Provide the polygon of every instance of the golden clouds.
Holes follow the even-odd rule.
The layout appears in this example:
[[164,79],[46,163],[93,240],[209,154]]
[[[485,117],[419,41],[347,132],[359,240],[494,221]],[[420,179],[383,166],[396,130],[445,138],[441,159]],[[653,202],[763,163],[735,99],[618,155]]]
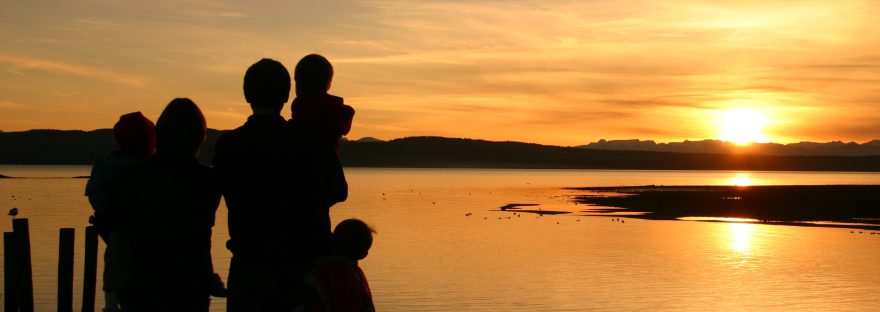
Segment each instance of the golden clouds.
[[[880,104],[875,87],[880,78],[880,26],[873,20],[880,15],[880,4],[873,1],[745,1],[727,2],[686,0],[650,1],[381,1],[331,1],[324,3],[252,3],[240,1],[137,4],[90,4],[81,9],[71,6],[48,21],[3,20],[18,28],[17,36],[6,32],[0,38],[13,43],[2,54],[55,62],[30,69],[31,76],[41,71],[92,79],[126,108],[104,107],[98,111],[116,114],[179,96],[195,97],[206,110],[217,112],[213,126],[223,129],[237,127],[248,108],[240,104],[240,78],[247,65],[262,57],[273,57],[292,67],[301,55],[317,52],[326,55],[337,68],[332,92],[344,97],[359,110],[352,137],[372,136],[386,139],[410,135],[437,135],[575,145],[597,140],[634,138],[667,140],[715,138],[714,111],[739,108],[758,109],[774,117],[763,130],[772,140],[870,140],[880,135],[863,116],[880,116]],[[24,103],[47,101],[12,95],[12,90],[0,87],[0,101]],[[98,128],[106,117],[65,122],[68,128]],[[0,82],[15,80],[15,62],[0,60],[7,68]],[[148,95],[134,98],[124,89],[140,82]],[[59,122],[48,119],[36,121],[50,126]],[[1,130],[18,127],[0,123]],[[112,80],[117,86],[108,88],[106,82]],[[14,113],[1,106],[0,113]]]

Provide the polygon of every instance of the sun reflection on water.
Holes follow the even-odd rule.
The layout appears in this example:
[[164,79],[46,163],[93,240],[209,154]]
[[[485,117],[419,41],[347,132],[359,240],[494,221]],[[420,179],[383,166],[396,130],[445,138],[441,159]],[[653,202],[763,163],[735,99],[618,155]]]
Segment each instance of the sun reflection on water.
[[730,246],[733,250],[741,253],[748,252],[751,246],[752,233],[754,229],[754,224],[738,223],[729,224],[731,242]]
[[728,182],[729,185],[740,186],[750,186],[754,184],[754,182],[749,173],[741,172],[739,172],[734,175]]

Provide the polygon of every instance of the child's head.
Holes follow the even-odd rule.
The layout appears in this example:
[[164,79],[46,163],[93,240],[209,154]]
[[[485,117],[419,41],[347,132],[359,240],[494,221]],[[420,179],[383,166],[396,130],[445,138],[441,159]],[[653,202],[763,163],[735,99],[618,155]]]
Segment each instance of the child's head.
[[373,239],[372,234],[377,232],[359,219],[348,219],[339,223],[334,230],[332,238],[334,246],[341,255],[355,260],[360,260],[366,257],[371,246]]
[[139,157],[144,157],[152,155],[155,151],[156,146],[155,131],[155,127],[153,123],[140,112],[134,112],[120,116],[119,121],[114,125],[113,130],[114,138],[120,151]]
[[301,59],[297,64],[295,68],[294,76],[296,87],[296,95],[304,94],[325,93],[329,90],[333,75],[333,68],[329,61],[323,56],[316,54],[309,54]]

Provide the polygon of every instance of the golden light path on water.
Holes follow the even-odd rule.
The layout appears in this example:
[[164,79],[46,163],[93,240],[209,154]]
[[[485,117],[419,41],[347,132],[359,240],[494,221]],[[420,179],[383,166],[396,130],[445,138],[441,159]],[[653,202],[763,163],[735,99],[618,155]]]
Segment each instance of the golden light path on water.
[[735,251],[743,253],[749,251],[751,245],[752,235],[754,228],[754,224],[738,223],[729,223],[730,235],[730,248]]
[[749,173],[743,172],[738,172],[734,174],[732,178],[730,178],[727,184],[735,186],[750,186],[755,184],[751,177]]

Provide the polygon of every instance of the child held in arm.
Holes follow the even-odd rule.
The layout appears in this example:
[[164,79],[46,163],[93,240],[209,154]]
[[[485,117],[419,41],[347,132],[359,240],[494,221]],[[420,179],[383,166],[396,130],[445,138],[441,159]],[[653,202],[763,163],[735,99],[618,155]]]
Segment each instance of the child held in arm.
[[375,311],[369,286],[364,273],[358,265],[358,261],[366,257],[373,241],[374,230],[361,220],[355,219],[347,219],[337,225],[332,235],[333,256],[321,257],[316,260],[316,267],[304,278],[303,304],[296,311]]
[[351,128],[355,111],[352,107],[343,103],[343,98],[328,94],[334,73],[332,65],[326,58],[317,54],[311,54],[302,58],[296,66],[294,74],[296,98],[291,103],[292,116],[290,122],[303,148],[305,160],[310,164],[311,174],[315,189],[312,193],[318,195],[326,208],[346,200],[348,188],[341,165],[339,149],[339,143],[342,137],[348,134]]
[[334,72],[332,66],[328,60],[319,54],[311,54],[302,58],[296,66],[294,75],[296,98],[292,101],[291,108],[292,114],[291,121],[299,128],[307,132],[323,148],[332,150],[338,154],[339,140],[350,132],[355,109],[343,103],[343,98],[329,94]]
[[[115,182],[128,170],[140,164],[155,153],[156,144],[155,135],[155,124],[138,111],[120,116],[119,121],[113,126],[113,135],[117,146],[117,150],[101,155],[92,166],[90,177],[87,183],[85,194],[95,212],[95,225],[102,239],[107,245],[104,257],[103,289],[105,293],[105,307],[102,311],[109,312],[120,311],[118,291],[128,284],[127,261],[122,260],[121,256],[128,247],[126,238],[114,233],[114,228],[106,221],[115,208],[110,207],[111,189]],[[110,244],[111,237],[115,239],[116,243]]]

